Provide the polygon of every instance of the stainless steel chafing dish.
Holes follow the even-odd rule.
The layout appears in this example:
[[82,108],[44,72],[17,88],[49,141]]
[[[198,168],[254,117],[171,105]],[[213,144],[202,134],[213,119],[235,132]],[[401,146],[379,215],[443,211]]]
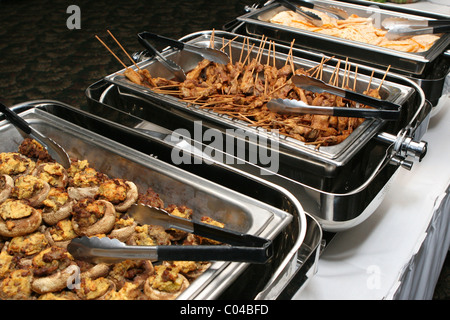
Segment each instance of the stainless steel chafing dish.
[[[225,222],[231,230],[253,234],[273,240],[275,253],[272,259],[265,264],[255,264],[231,262],[214,262],[211,268],[196,280],[192,284],[178,299],[213,299],[227,297],[243,299],[265,299],[288,298],[306,283],[309,278],[314,275],[322,238],[321,230],[315,219],[305,213],[297,199],[283,188],[226,167],[207,166],[202,169],[203,174],[216,177],[222,184],[207,179],[171,165],[164,161],[169,147],[164,142],[147,136],[122,125],[102,119],[78,109],[56,101],[41,100],[24,103],[11,107],[17,112],[32,126],[62,145],[70,155],[87,160],[97,169],[113,177],[122,177],[134,181],[142,191],[150,186],[160,194],[165,203],[184,204],[194,209],[195,216],[208,215]],[[23,138],[15,127],[0,117],[0,132],[3,138],[0,147],[0,152],[16,151]],[[253,185],[253,190],[258,190],[257,195],[245,187]],[[225,181],[224,176],[231,179]]]
[[[412,74],[421,74],[427,65],[441,54],[450,43],[450,34],[443,34],[433,45],[430,49],[424,52],[410,53],[345,39],[273,23],[272,24],[269,20],[280,11],[286,11],[287,9],[278,3],[273,3],[250,12],[236,19],[245,23],[247,32],[251,35],[258,36],[264,35],[270,38],[290,43],[294,37],[297,45],[303,48],[307,48],[330,54],[340,55],[366,64],[384,67],[391,65],[392,70],[406,72]],[[387,18],[394,17],[400,17],[412,19],[427,19],[417,11],[415,14],[409,14],[391,11],[383,9],[373,4],[372,6],[357,5],[348,3],[325,0],[318,0],[313,2],[325,6],[334,6],[343,9],[349,14],[355,14],[361,17],[374,17],[380,22]]]
[[[359,62],[377,68],[384,68],[391,66],[391,70],[412,79],[422,87],[428,100],[435,106],[441,95],[446,75],[450,69],[449,54],[447,50],[450,43],[450,33],[445,33],[436,41],[430,49],[424,52],[410,53],[345,39],[273,23],[268,21],[277,13],[288,9],[275,2],[269,0],[266,5],[259,8],[250,8],[248,13],[236,18],[236,23],[229,23],[227,31],[246,34],[257,37],[265,36],[280,42],[290,43],[292,39],[296,39],[295,46],[343,58],[347,57],[352,61]],[[450,17],[387,4],[368,1],[342,1],[318,0],[313,2],[325,6],[332,6],[343,9],[350,14],[355,14],[361,17],[374,17],[374,23],[381,23],[384,19],[393,17],[415,19],[446,19]]]
[[[186,128],[195,139],[195,133],[198,129],[198,121],[201,120],[201,130],[213,128],[220,131],[225,138],[230,136],[228,128],[245,130],[248,134],[279,142],[279,171],[269,173],[264,171],[264,165],[243,159],[229,165],[286,188],[301,202],[305,211],[314,216],[326,231],[340,231],[354,226],[365,220],[381,202],[388,183],[401,164],[408,169],[412,164],[411,158],[420,159],[426,154],[426,143],[419,141],[426,130],[431,106],[426,102],[423,91],[412,81],[396,75],[389,75],[383,84],[381,94],[383,98],[402,105],[402,120],[391,123],[376,119],[367,120],[339,145],[327,147],[316,148],[290,138],[275,135],[267,131],[249,127],[244,123],[213,112],[190,107],[173,97],[152,93],[149,89],[133,84],[124,77],[121,70],[88,88],[87,93],[89,104],[87,111],[123,124],[125,114],[130,114],[138,119],[144,119],[156,124],[159,137],[164,139],[171,131],[180,128]],[[294,63],[298,66],[311,67],[319,63],[323,55],[298,49],[294,49]],[[186,53],[166,49],[165,54],[188,71],[201,59]],[[215,31],[215,40],[221,43],[220,37],[234,39],[233,48],[237,52],[241,49],[242,39],[247,38],[258,46],[258,39],[241,36],[232,33]],[[184,37],[184,41],[205,46],[209,44],[211,32],[206,31]],[[167,76],[156,59],[139,62],[140,68],[148,68],[153,76]],[[367,86],[372,69],[359,64],[359,71],[357,91],[361,91]],[[238,146],[243,144],[247,152],[254,149],[254,143],[234,134],[230,134]],[[277,58],[279,63],[284,63],[289,46],[277,45]],[[324,69],[325,79],[333,72],[337,60],[333,59]],[[380,83],[384,70],[377,70],[371,84],[376,86]],[[209,145],[201,145],[201,141],[195,141],[193,145],[200,146],[200,153]],[[257,148],[269,148],[257,143]],[[155,136],[154,126],[149,134]],[[162,135],[159,128],[164,128]]]

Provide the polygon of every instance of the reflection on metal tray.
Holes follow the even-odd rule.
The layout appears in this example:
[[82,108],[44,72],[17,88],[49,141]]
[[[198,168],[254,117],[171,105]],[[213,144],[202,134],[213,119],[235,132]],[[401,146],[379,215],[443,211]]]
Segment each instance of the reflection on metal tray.
[[[355,61],[381,67],[391,66],[391,71],[418,75],[422,74],[427,66],[440,55],[441,55],[450,43],[450,33],[443,34],[428,51],[416,53],[410,53],[345,39],[328,35],[269,22],[275,14],[286,9],[279,4],[273,3],[252,11],[237,18],[238,21],[245,23],[246,32],[250,35],[261,37],[262,35],[280,42],[290,43],[295,37],[297,46],[330,54],[348,58]],[[375,17],[379,22],[389,17],[401,17],[415,19],[428,19],[419,13],[413,14],[408,14],[382,9],[374,5],[368,6],[325,0],[316,0],[318,4],[335,6],[345,10],[350,14],[355,14],[361,17]]]
[[[122,177],[135,181],[140,188],[145,188],[151,185],[161,196],[166,203],[183,203],[193,208],[196,216],[209,215],[227,223],[231,229],[261,236],[273,240],[275,254],[273,260],[263,265],[215,262],[212,267],[181,295],[178,299],[214,299],[228,296],[246,299],[258,297],[262,299],[275,298],[281,293],[292,275],[299,273],[307,278],[313,275],[321,241],[321,231],[314,219],[306,215],[297,200],[284,189],[247,175],[212,166],[202,168],[201,172],[207,176],[216,177],[223,185],[168,164],[162,160],[155,158],[164,158],[166,147],[163,142],[150,140],[146,135],[137,134],[124,126],[102,119],[78,109],[55,101],[34,101],[12,107],[34,126],[63,145],[71,155],[84,159],[88,159],[94,167],[110,176]],[[3,137],[9,138],[2,141],[0,152],[16,150],[22,139],[18,131],[6,121],[0,121],[0,131]],[[223,176],[232,178],[228,185]],[[139,147],[134,149],[126,144],[133,146],[134,142]],[[265,290],[266,286],[280,290]],[[298,257],[307,258],[301,262]],[[254,183],[254,188],[246,189]],[[254,195],[252,191],[258,189]]]
[[[308,171],[314,168],[307,162],[311,159],[294,158],[282,155],[280,159],[280,171],[273,175],[261,175],[261,168],[249,162],[239,164],[235,163],[229,165],[287,189],[298,198],[306,212],[314,216],[325,230],[335,232],[355,226],[366,219],[382,201],[388,182],[396,171],[403,156],[387,153],[387,144],[383,143],[384,134],[380,134],[377,138],[372,140],[343,167],[338,167],[334,172],[336,177],[332,178],[325,176],[323,172],[314,174]],[[192,133],[192,119],[187,117],[183,114],[175,113],[140,97],[128,94],[123,94],[117,86],[111,85],[106,82],[101,81],[91,86],[87,91],[89,104],[88,111],[101,117],[130,128],[141,134],[147,135],[149,139],[155,138],[170,142],[170,132],[166,128],[187,128]],[[430,110],[429,105],[424,114],[425,118],[420,120],[414,132],[418,140],[423,135],[427,127],[427,121]],[[338,193],[341,189],[344,194],[324,192],[310,186],[319,183],[325,188],[328,182]],[[396,161],[396,165],[389,165],[391,160]],[[202,145],[193,141],[191,145]],[[362,185],[353,191],[352,187]],[[200,170],[201,166],[191,166]],[[213,163],[219,166],[224,164],[218,163]],[[200,155],[204,149],[200,148]],[[210,128],[204,123],[205,128]],[[159,128],[165,128],[160,132]]]
[[[280,139],[283,148],[294,154],[308,155],[314,150],[314,155],[339,162],[345,162],[348,157],[358,151],[360,145],[372,138],[375,133],[379,131],[381,127],[385,126],[385,122],[377,119],[366,120],[346,139],[337,145],[325,147],[318,149],[313,145],[306,144],[296,139],[284,136],[279,136],[261,128],[253,128],[243,121],[234,119],[225,115],[218,114],[211,110],[205,110],[195,105],[191,106],[175,97],[156,93],[146,87],[135,84],[128,80],[122,73],[126,70],[121,70],[105,77],[105,80],[117,85],[121,88],[123,92],[127,92],[144,97],[177,112],[184,112],[200,119],[221,125],[226,125],[231,128],[240,129],[259,136],[264,136],[268,139]],[[389,81],[384,81],[380,91],[381,96],[385,100],[405,106],[402,112],[402,119],[406,122],[414,112],[414,107],[405,107],[415,90]],[[241,51],[243,40],[250,39],[250,45],[254,44],[254,48],[251,52],[250,58],[255,57],[261,42],[257,39],[216,31],[215,36],[216,47],[222,46],[222,35],[228,41],[233,38],[231,56],[238,57]],[[168,50],[164,55],[174,61],[186,71],[192,70],[202,58],[189,52]],[[173,78],[171,74],[155,59],[139,62],[138,66],[142,69],[147,69],[153,77]],[[360,71],[357,78],[356,91],[361,93],[367,88],[370,80],[370,88],[377,88],[381,82],[380,78],[367,76]],[[205,32],[189,39],[188,43],[200,46],[209,46],[211,33]],[[317,62],[298,57],[294,57],[295,68],[303,68],[307,69],[317,66]],[[276,62],[278,67],[284,66],[288,55],[281,51],[290,49],[280,44],[277,48]],[[323,70],[323,78],[326,82],[332,75],[336,67],[332,65],[325,64]],[[270,50],[265,50],[262,54],[262,61],[267,58]],[[339,73],[341,80],[345,75],[345,71],[341,69]],[[404,124],[400,123],[400,127]]]
[[[105,82],[95,84],[87,90],[89,104],[88,111],[99,116],[119,122],[123,121],[124,117],[115,118],[109,108],[119,112],[173,131],[180,128],[186,129],[195,141],[193,145],[200,146],[200,156],[209,146],[201,142],[203,132],[208,129],[219,130],[225,142],[230,136],[235,146],[243,148],[243,152],[237,151],[230,155],[239,158],[230,165],[286,188],[300,200],[305,211],[314,216],[325,230],[334,232],[355,226],[370,216],[381,202],[388,183],[400,165],[409,168],[413,164],[407,157],[422,158],[426,152],[426,142],[418,142],[428,123],[427,119],[431,108],[425,99],[423,91],[412,80],[390,73],[381,87],[382,98],[401,105],[402,114],[401,120],[388,124],[377,119],[364,122],[342,143],[335,146],[316,148],[308,146],[297,140],[272,135],[267,131],[248,127],[245,123],[220,115],[193,107],[189,107],[174,97],[154,93],[149,89],[132,83],[123,76],[121,71],[105,77]],[[279,165],[274,169],[261,162],[252,162],[249,158],[243,159],[238,155],[258,151],[268,154],[274,145],[263,145],[226,130],[231,128],[243,130],[247,134],[252,134],[279,143]],[[297,66],[314,67],[323,55],[317,55],[294,48],[294,62]],[[239,51],[245,38],[258,47],[260,40],[225,32],[215,32],[215,40],[221,42],[220,38],[233,39]],[[164,52],[182,66],[195,65],[199,61],[180,52],[168,50]],[[356,90],[362,92],[369,82],[372,69],[359,64],[358,78],[361,82]],[[184,41],[209,44],[211,31],[206,31],[184,37]],[[157,60],[141,61],[139,66],[149,68],[155,77],[160,75]],[[277,45],[277,63],[284,63],[290,47]],[[332,59],[324,67],[324,78],[330,77],[337,63],[337,59]],[[384,71],[377,70],[370,85],[377,86],[381,81]],[[229,157],[231,152],[224,153],[220,150],[214,150],[223,159]]]

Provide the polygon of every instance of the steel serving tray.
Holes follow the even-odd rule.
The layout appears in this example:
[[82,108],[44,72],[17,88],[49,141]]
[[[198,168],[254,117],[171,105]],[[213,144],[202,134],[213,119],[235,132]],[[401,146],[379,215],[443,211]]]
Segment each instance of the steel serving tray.
[[[276,253],[273,260],[264,265],[230,262],[214,262],[211,268],[194,282],[178,299],[214,299],[228,296],[245,299],[275,299],[279,296],[288,297],[292,288],[288,280],[295,276],[297,288],[301,287],[315,272],[322,233],[315,219],[305,214],[298,201],[284,189],[240,172],[236,172],[225,167],[203,167],[200,171],[208,177],[215,176],[223,185],[190,172],[182,168],[175,167],[162,160],[166,157],[168,148],[163,142],[131,130],[126,127],[103,119],[57,101],[41,100],[21,104],[13,107],[31,124],[64,145],[69,154],[83,159],[87,159],[100,171],[112,176],[119,176],[135,181],[140,189],[150,186],[160,194],[165,203],[182,203],[193,208],[196,217],[205,214],[225,222],[231,229],[261,236],[273,240]],[[3,137],[0,152],[16,150],[22,139],[18,131],[6,121],[0,121],[0,131]],[[251,189],[245,188],[253,184],[257,186]],[[222,176],[226,176],[232,180],[224,180]]]
[[[434,60],[443,53],[450,43],[450,33],[443,34],[433,45],[430,49],[424,52],[410,53],[345,39],[273,23],[269,21],[277,12],[288,10],[278,3],[274,2],[260,8],[253,10],[235,19],[245,24],[246,31],[249,35],[261,37],[263,35],[279,42],[289,43],[295,38],[295,45],[304,48],[342,57],[347,57],[352,60],[376,67],[386,67],[390,65],[392,71],[413,75],[421,75],[430,64]],[[407,13],[393,11],[383,8],[372,2],[368,5],[348,3],[339,1],[317,0],[315,3],[326,6],[334,6],[345,10],[350,14],[355,14],[361,17],[373,17],[376,25],[381,23],[385,18],[394,17],[400,17],[414,19],[431,19],[426,15],[418,11],[411,10]]]
[[[254,134],[271,138],[281,139],[283,147],[291,153],[301,153],[308,156],[316,147],[286,136],[279,136],[261,128],[252,128],[242,121],[201,108],[195,105],[191,106],[175,97],[156,93],[150,89],[131,82],[123,75],[125,68],[112,74],[105,76],[105,80],[120,87],[124,93],[129,93],[140,96],[157,103],[175,112],[183,112],[191,115],[196,118],[238,129],[245,130]],[[342,162],[358,149],[364,141],[371,139],[373,135],[386,125],[385,121],[374,119],[368,119],[361,125],[346,139],[341,143],[334,146],[324,147],[314,151],[315,156]],[[401,105],[407,103],[415,89],[388,80],[383,82],[380,92],[383,99]],[[255,57],[261,42],[259,39],[238,35],[226,32],[215,31],[214,39],[217,47],[221,47],[224,39],[225,43],[233,38],[231,56],[238,57],[245,39],[250,40],[250,45],[255,44],[249,57]],[[164,51],[166,57],[174,61],[186,71],[192,70],[202,58],[189,52],[173,50]],[[171,74],[161,65],[157,59],[150,59],[138,63],[139,68],[148,70],[153,77],[173,78]],[[381,79],[377,74],[372,79],[369,75],[362,73],[363,68],[359,67],[356,91],[363,92],[367,87],[370,80],[370,88],[375,88],[379,86]],[[209,46],[212,32],[207,31],[198,33],[185,37],[188,43],[200,46]],[[316,66],[319,62],[299,57],[300,50],[294,60],[295,68],[301,67],[308,69]],[[279,44],[276,49],[276,60],[278,67],[284,65],[289,47]],[[396,125],[401,127],[413,116],[416,106],[410,106],[403,108],[402,120]],[[324,65],[323,72],[323,78],[326,82],[334,71],[338,59],[333,59],[329,64]],[[263,53],[262,62],[266,58],[270,51],[266,49]],[[341,80],[344,76],[345,71],[341,68],[339,73]],[[129,66],[135,70],[136,66]],[[320,57],[331,58],[322,55]]]
[[[376,120],[366,121],[342,143],[336,146],[316,148],[304,145],[298,140],[270,134],[266,131],[248,127],[245,123],[215,113],[187,106],[176,98],[154,93],[125,79],[121,70],[94,84],[86,91],[89,103],[88,111],[99,116],[121,123],[124,114],[128,114],[140,120],[146,120],[166,130],[164,134],[180,128],[187,129],[194,141],[192,145],[200,146],[200,158],[205,159],[201,151],[209,147],[200,141],[205,130],[212,129],[219,130],[223,135],[224,140],[231,136],[235,141],[235,145],[241,146],[243,140],[245,152],[255,150],[252,142],[234,134],[230,134],[227,129],[241,129],[257,137],[265,137],[269,140],[279,142],[279,165],[277,172],[264,172],[264,164],[238,159],[230,165],[286,188],[301,201],[304,210],[314,216],[325,230],[334,232],[353,227],[366,219],[382,201],[387,184],[400,165],[410,166],[411,162],[405,159],[410,152],[403,153],[404,137],[409,141],[420,139],[427,127],[427,121],[431,108],[427,103],[423,92],[417,84],[410,80],[395,74],[389,74],[380,90],[383,98],[402,104],[402,117],[400,121],[388,125],[384,121]],[[375,71],[371,86],[378,86],[386,70],[375,69],[359,64],[358,77],[361,81],[358,91],[368,84],[371,71]],[[313,67],[325,56],[299,49],[294,49],[294,61],[297,65]],[[188,56],[176,51],[168,50],[164,52],[182,66],[186,63],[186,71],[196,65],[199,58]],[[209,44],[211,31],[205,31],[184,37],[184,41]],[[215,40],[223,36],[237,43],[245,37],[258,46],[258,39],[216,31]],[[157,61],[152,59],[140,62],[140,67],[150,68],[156,77],[159,70]],[[277,56],[283,62],[290,47],[277,45]],[[331,74],[338,61],[332,58],[330,64],[324,67],[325,74]],[[274,145],[266,146],[257,145],[260,149],[269,152]],[[231,155],[216,150],[223,159]],[[426,147],[418,151],[421,159],[426,151]],[[232,156],[240,159],[238,150]]]

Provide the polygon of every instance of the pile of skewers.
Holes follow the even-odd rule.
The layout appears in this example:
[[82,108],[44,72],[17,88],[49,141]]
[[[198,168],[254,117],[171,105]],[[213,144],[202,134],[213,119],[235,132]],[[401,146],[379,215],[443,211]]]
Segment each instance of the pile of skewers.
[[[283,66],[277,66],[275,42],[269,41],[267,52],[263,59],[267,38],[263,37],[255,57],[251,57],[254,47],[247,38],[243,42],[239,58],[234,62],[231,49],[234,38],[225,44],[223,38],[220,50],[228,53],[230,60],[228,64],[219,64],[205,59],[199,62],[196,67],[186,73],[186,80],[180,81],[158,77],[152,77],[149,71],[138,66],[109,31],[108,32],[127,55],[137,69],[135,70],[125,65],[100,38],[96,37],[121,63],[125,68],[124,74],[131,82],[149,88],[156,93],[174,96],[189,107],[195,105],[202,109],[207,109],[234,119],[245,121],[250,126],[263,128],[269,131],[276,130],[281,134],[318,147],[338,144],[347,138],[365,119],[312,114],[290,115],[271,112],[266,105],[268,101],[279,98],[300,100],[309,105],[315,106],[356,107],[356,102],[328,93],[315,93],[295,86],[291,80],[291,76],[304,74],[322,80],[324,64],[333,58],[323,58],[319,64],[309,69],[295,68],[292,51],[295,39],[291,43],[290,49]],[[334,71],[327,81],[334,86],[355,91],[357,80],[357,65],[353,72],[353,84],[350,88],[350,64],[346,58],[343,77],[340,76],[340,59],[335,67]],[[379,94],[384,78],[377,88],[371,88],[373,72],[367,87],[363,93],[375,98],[380,98]],[[214,48],[214,32],[210,39],[210,47]],[[359,108],[371,108],[364,105],[358,105]]]

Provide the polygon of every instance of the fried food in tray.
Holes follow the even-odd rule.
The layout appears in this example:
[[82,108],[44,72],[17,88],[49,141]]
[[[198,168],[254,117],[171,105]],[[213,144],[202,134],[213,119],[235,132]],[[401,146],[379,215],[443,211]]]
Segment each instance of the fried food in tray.
[[[126,215],[127,206],[137,202],[155,204],[164,209],[164,202],[151,188],[139,192],[133,182],[107,176],[93,169],[86,160],[72,160],[72,166],[66,170],[47,158],[36,159],[35,141],[25,139],[19,149],[28,153],[12,152],[0,152],[0,201],[0,299],[80,300],[135,299],[174,299],[186,289],[211,264],[202,262],[163,261],[154,266],[150,260],[127,260],[113,264],[96,264],[75,260],[67,250],[67,246],[71,239],[84,235],[91,236],[116,238],[129,244],[140,245],[164,245],[201,244],[202,240],[186,232],[178,232],[176,239],[172,236],[177,230],[170,231],[156,225],[142,225]],[[181,205],[170,204],[166,209],[189,218],[193,210]],[[30,190],[35,190],[42,199],[42,187],[45,183],[49,186],[42,201],[36,202],[20,195],[30,194]],[[75,192],[77,199],[69,197],[68,188],[89,188],[88,197],[81,197],[85,193]],[[220,222],[205,217],[204,222],[224,226]],[[81,276],[77,285],[74,280],[77,273]],[[46,175],[39,169],[47,167]],[[30,186],[31,181],[40,183]]]
[[[276,98],[300,100],[309,105],[318,106],[355,107],[356,102],[328,93],[317,93],[305,90],[293,84],[291,80],[291,76],[302,74],[322,79],[322,70],[326,59],[316,66],[309,69],[294,66],[292,55],[288,56],[283,67],[277,66],[275,43],[267,42],[268,48],[265,49],[266,41],[262,41],[255,57],[249,56],[253,49],[245,40],[242,44],[240,57],[235,57],[226,65],[212,62],[205,59],[201,60],[193,69],[186,72],[186,80],[181,82],[176,80],[152,76],[148,69],[139,69],[126,68],[124,75],[133,83],[149,88],[156,93],[169,95],[179,98],[180,103],[186,103],[188,107],[194,105],[200,108],[243,121],[252,127],[265,129],[269,131],[277,130],[279,134],[291,137],[307,144],[313,144],[319,146],[329,146],[338,144],[347,138],[366,119],[307,114],[299,115],[285,115],[270,111],[267,107],[267,102]],[[340,63],[327,83],[354,91],[357,80],[357,68],[353,73],[353,79],[350,81],[350,63],[342,61],[342,67],[345,76],[340,76]],[[377,88],[371,88],[370,82],[364,94],[380,99],[380,91],[381,85]],[[268,50],[267,57],[263,57],[263,50]],[[358,108],[371,108],[361,104]],[[226,45],[221,49],[227,51]],[[231,48],[231,40],[227,43]]]

